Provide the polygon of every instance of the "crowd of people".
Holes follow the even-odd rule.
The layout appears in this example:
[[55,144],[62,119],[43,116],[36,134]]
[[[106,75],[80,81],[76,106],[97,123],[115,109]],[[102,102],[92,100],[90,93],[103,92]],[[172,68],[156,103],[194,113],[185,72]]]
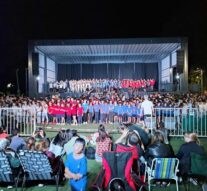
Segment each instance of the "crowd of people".
[[[7,121],[6,118],[9,115],[13,117],[17,124],[23,122],[23,121],[28,123],[35,119],[38,124],[46,124],[50,123],[57,124],[65,124],[78,125],[90,123],[100,123],[111,124],[125,122],[129,122],[138,123],[144,120],[145,117],[154,115],[160,118],[162,108],[181,108],[183,115],[189,109],[196,108],[202,112],[207,110],[207,94],[198,95],[200,94],[186,94],[182,95],[162,94],[162,95],[158,93],[130,98],[118,92],[109,93],[104,94],[100,97],[93,96],[89,97],[76,98],[68,97],[65,99],[55,96],[51,98],[38,99],[32,99],[27,97],[5,96],[0,96],[0,103],[1,113],[0,115],[1,119],[0,121],[1,125]],[[173,116],[174,112],[166,113],[163,112],[165,116],[169,115]],[[8,110],[3,108],[10,108]]]
[[86,91],[87,90],[95,89],[100,91],[101,90],[122,89],[126,89],[130,88],[144,91],[148,90],[153,91],[156,82],[155,79],[138,79],[140,80],[126,79],[121,80],[115,79],[83,79],[79,80],[68,80],[62,81],[64,80],[59,81],[49,82],[49,88],[50,92],[74,92],[81,93]]
[[[12,168],[17,169],[21,168],[21,165],[16,154],[20,150],[41,151],[47,156],[52,166],[53,172],[57,171],[58,167],[62,169],[60,178],[69,178],[71,189],[85,191],[87,183],[87,154],[88,142],[95,147],[94,159],[98,162],[102,162],[103,153],[110,151],[117,151],[121,148],[126,148],[123,150],[132,152],[134,161],[132,165],[132,169],[135,173],[139,173],[141,180],[144,181],[145,169],[146,168],[145,164],[150,167],[154,158],[178,158],[180,162],[179,169],[179,176],[182,176],[190,172],[190,163],[191,151],[200,155],[206,155],[204,149],[195,133],[185,133],[184,138],[185,143],[181,145],[177,153],[174,153],[172,146],[169,144],[165,143],[164,135],[162,131],[156,131],[152,134],[148,133],[148,129],[144,127],[138,127],[137,125],[129,124],[122,124],[117,127],[121,135],[117,140],[114,140],[106,130],[102,123],[98,128],[97,132],[86,137],[78,134],[77,130],[72,130],[68,129],[59,131],[53,139],[49,139],[42,128],[37,129],[32,136],[25,139],[20,137],[18,129],[14,129],[11,138],[3,128],[0,128],[0,150],[4,150],[9,157]],[[57,158],[59,159],[65,152],[67,156],[66,161],[61,163],[57,163]],[[170,182],[162,181],[157,181],[157,185],[166,186]],[[140,168],[137,168],[137,161],[140,161]],[[11,160],[11,158],[15,159],[17,160]]]

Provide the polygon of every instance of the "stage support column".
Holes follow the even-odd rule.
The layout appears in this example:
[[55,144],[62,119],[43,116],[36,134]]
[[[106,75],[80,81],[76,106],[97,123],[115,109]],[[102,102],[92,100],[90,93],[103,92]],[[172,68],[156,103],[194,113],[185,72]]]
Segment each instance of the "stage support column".
[[32,73],[32,52],[34,52],[34,46],[32,42],[30,40],[28,47],[28,87],[29,92],[28,92],[30,97],[37,97],[38,93],[37,88],[37,82],[36,78]]
[[158,83],[157,81],[158,85],[158,91],[161,91],[161,84],[162,80],[160,79],[162,79],[161,74],[162,76],[161,69],[161,62],[162,61],[158,62],[158,79],[157,77]]
[[47,78],[47,55],[46,57],[44,53],[44,61],[45,65],[44,72],[44,94],[47,94],[48,93],[48,89]]
[[183,76],[183,90],[181,91],[185,92],[188,92],[188,44],[187,39],[185,39],[183,44],[182,44],[184,51],[184,61]]

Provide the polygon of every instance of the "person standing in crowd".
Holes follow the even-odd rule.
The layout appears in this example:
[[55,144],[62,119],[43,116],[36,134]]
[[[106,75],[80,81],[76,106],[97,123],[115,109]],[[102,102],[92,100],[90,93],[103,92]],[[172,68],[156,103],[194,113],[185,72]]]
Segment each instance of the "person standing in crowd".
[[37,102],[36,110],[37,124],[41,124],[42,111],[42,107],[40,102]]
[[48,119],[48,104],[47,106],[46,102],[42,102],[42,124],[48,124],[49,120]]
[[119,107],[116,100],[115,102],[114,100],[114,106],[113,110],[114,118],[114,123],[118,123],[118,107]]
[[154,107],[153,109],[154,105],[153,107],[153,102],[148,100],[148,95],[144,95],[144,100],[141,104],[141,109],[143,110],[144,118],[145,119],[147,117],[151,117],[154,111]]
[[84,139],[80,138],[77,138],[75,142],[73,152],[67,155],[67,158],[65,164],[65,176],[67,179],[68,177],[70,181],[69,181],[71,188],[72,191],[86,191],[87,179],[87,160],[84,154],[85,143]]
[[82,106],[83,108],[83,124],[87,124],[88,120],[88,112],[89,106],[86,99],[84,99],[83,102]]
[[83,116],[84,110],[80,102],[79,104],[78,102],[77,113],[78,125],[81,125],[82,123]]
[[109,110],[109,124],[113,124],[114,120],[113,117],[114,119],[114,105],[111,99],[108,106]]
[[94,110],[93,103],[94,102],[90,101],[88,109],[89,116],[88,117],[88,123],[93,123]]
[[99,116],[100,106],[98,100],[96,100],[94,105],[95,119],[95,123],[98,124],[99,122]]
[[73,102],[71,109],[71,112],[73,121],[72,125],[77,125],[77,107],[76,102]]
[[100,108],[100,122],[103,123],[104,123],[104,100],[101,100],[101,102],[99,106]]
[[70,126],[71,122],[71,107],[69,102],[67,102],[66,105],[65,109],[66,113],[66,120],[67,124],[69,124]]
[[122,123],[123,117],[123,111],[124,113],[123,108],[121,101],[120,101],[118,105],[117,111],[118,117],[118,122],[121,123]]

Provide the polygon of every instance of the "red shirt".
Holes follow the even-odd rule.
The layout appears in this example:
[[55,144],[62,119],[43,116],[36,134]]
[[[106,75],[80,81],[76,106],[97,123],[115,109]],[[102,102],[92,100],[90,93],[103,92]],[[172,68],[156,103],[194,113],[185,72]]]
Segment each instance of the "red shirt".
[[72,112],[71,114],[71,107],[65,107],[66,114],[67,116],[71,116]]
[[2,139],[8,137],[8,134],[4,132],[0,134],[0,139]]
[[52,115],[53,113],[54,115],[54,106],[48,106],[48,113]]
[[76,106],[72,106],[71,109],[71,114],[73,115],[77,115],[77,107]]
[[52,106],[53,114],[56,114],[54,115],[59,114],[58,111],[59,110],[57,105],[53,105],[55,106]]
[[102,157],[104,151],[105,152],[110,151],[110,146],[112,142],[110,138],[106,137],[104,141],[96,142],[96,154],[101,157]]
[[65,114],[65,108],[63,107],[57,106],[56,113],[56,114],[63,115]]
[[65,107],[59,107],[59,114],[64,115],[65,113]]
[[82,116],[83,114],[83,107],[77,107],[77,114],[78,116]]

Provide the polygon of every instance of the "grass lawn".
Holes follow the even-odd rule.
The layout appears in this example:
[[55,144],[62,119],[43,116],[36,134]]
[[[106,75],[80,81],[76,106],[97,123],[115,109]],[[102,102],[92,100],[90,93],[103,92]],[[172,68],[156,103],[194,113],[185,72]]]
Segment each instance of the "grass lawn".
[[[101,167],[101,164],[96,162],[95,160],[88,160],[88,170],[89,174],[88,179],[88,189],[86,190],[89,190],[90,185],[93,183]],[[97,125],[86,125],[84,126],[79,126],[73,127],[75,126],[70,126],[70,128],[74,129],[78,129],[81,133],[79,134],[89,135],[97,129]],[[56,190],[55,185],[44,185],[46,186],[40,188],[36,186],[28,187],[27,188],[28,191],[54,191]],[[173,148],[176,154],[179,148],[183,143],[183,138],[170,138],[170,144],[171,144]],[[55,136],[60,128],[68,128],[68,125],[67,127],[61,126],[57,126],[59,127],[55,127],[47,129],[47,136],[51,138]],[[116,140],[119,135],[115,127],[115,126],[112,125],[107,127],[107,130],[111,133],[113,140]],[[164,190],[167,191],[175,191],[176,189],[174,182],[172,185],[166,188],[155,187],[151,190],[156,191]],[[66,183],[58,189],[61,191],[70,191],[70,189],[68,185],[68,183]],[[207,139],[202,137],[201,142],[205,150],[207,153]],[[201,191],[203,190],[199,187],[191,184],[191,190],[194,191]],[[179,184],[179,189],[180,191],[184,191],[185,190],[183,184]],[[3,190],[7,190],[7,188],[5,187],[0,187],[0,191]],[[22,189],[18,188],[19,191]],[[9,189],[12,190],[16,190],[14,189]]]

